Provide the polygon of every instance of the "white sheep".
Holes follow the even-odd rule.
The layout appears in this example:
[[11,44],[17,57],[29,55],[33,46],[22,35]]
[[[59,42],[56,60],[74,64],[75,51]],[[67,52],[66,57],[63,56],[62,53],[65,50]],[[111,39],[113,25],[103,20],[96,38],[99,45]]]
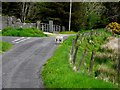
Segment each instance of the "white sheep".
[[63,43],[63,36],[56,36],[55,41],[57,43]]

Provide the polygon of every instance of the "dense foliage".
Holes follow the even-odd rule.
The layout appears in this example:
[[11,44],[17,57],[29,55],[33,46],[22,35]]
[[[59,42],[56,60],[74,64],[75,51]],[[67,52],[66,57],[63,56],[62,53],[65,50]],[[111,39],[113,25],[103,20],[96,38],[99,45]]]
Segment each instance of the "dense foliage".
[[[40,20],[43,22],[47,22],[51,19],[54,20],[54,24],[64,25],[66,28],[67,31],[68,29],[69,21],[70,3],[68,2],[3,2],[2,5],[2,13],[3,15],[16,16],[16,17],[21,19],[23,23],[24,22],[37,22],[35,21]],[[71,30],[78,31],[81,29],[87,29],[104,28],[108,23],[113,22],[118,22],[119,24],[120,16],[120,2],[74,2],[73,1],[72,6]]]

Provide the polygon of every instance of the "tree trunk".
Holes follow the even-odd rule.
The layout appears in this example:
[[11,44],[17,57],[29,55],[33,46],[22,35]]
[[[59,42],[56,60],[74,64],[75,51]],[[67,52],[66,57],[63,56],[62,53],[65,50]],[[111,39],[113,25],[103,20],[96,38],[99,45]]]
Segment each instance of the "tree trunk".
[[22,2],[22,6],[21,4],[22,8],[22,13],[21,20],[23,23],[24,19],[24,13],[25,15],[24,10],[25,6],[25,2]]
[[29,11],[30,3],[28,2],[22,2],[22,19],[21,17],[22,21],[22,22],[26,22],[25,21],[27,17],[28,11]]

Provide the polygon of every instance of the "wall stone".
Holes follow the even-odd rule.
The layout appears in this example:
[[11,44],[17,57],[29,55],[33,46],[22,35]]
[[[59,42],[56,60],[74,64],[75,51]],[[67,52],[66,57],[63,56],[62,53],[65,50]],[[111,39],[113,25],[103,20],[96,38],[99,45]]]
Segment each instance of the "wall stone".
[[52,32],[57,31],[58,33],[61,29],[62,27],[62,30],[65,30],[65,27],[64,26],[54,25],[53,26],[53,21],[51,20],[50,19],[49,24],[45,23],[40,23],[42,22],[38,21],[35,23],[22,23],[20,19],[19,18],[17,19],[16,17],[12,16],[11,17],[7,16],[0,16],[0,19],[2,19],[0,23],[2,23],[0,27],[0,29],[2,29],[8,26],[14,27],[15,28],[19,27],[24,28],[30,28],[34,27],[40,30],[47,32]]

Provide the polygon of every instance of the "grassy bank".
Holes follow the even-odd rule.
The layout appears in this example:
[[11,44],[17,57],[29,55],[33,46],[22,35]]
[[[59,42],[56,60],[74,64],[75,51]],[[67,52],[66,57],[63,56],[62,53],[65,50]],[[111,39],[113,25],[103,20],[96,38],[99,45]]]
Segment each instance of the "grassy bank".
[[[69,54],[68,56],[72,43],[72,39],[75,37],[70,37],[60,45],[58,47],[54,54],[46,63],[43,67],[41,74],[42,76],[43,82],[45,86],[45,87],[50,88],[114,88],[118,86],[114,85],[110,82],[106,82],[104,81],[99,79],[95,79],[94,77],[88,75],[88,73],[83,72],[83,69],[82,72],[78,71],[79,72],[74,72],[71,67],[68,60],[69,60]],[[85,48],[89,49],[88,50],[88,55],[86,55],[85,59],[86,63],[87,63],[90,57],[89,52],[93,49],[93,45],[88,44],[88,46],[86,41],[84,41],[81,45],[81,47],[79,49],[77,60],[79,60],[79,58],[78,58],[82,52],[81,51]],[[99,48],[101,44],[105,43],[104,40],[107,36],[111,36],[109,35],[111,34],[104,33],[96,38],[95,37],[97,36],[92,36],[95,38],[93,38],[95,42],[96,43],[97,43],[95,47],[96,51],[99,51]],[[78,61],[76,61],[76,66],[77,64]],[[106,36],[106,37],[103,37],[102,35]]]
[[12,44],[5,42],[0,41],[0,53],[4,52],[8,50],[12,47]]
[[2,36],[2,32],[0,30],[0,36]]
[[26,37],[44,37],[48,35],[45,34],[40,30],[35,29],[37,28],[17,28],[7,27],[2,30],[2,35],[5,36],[13,36]]
[[77,32],[71,31],[64,31],[60,32],[60,34],[77,34]]

